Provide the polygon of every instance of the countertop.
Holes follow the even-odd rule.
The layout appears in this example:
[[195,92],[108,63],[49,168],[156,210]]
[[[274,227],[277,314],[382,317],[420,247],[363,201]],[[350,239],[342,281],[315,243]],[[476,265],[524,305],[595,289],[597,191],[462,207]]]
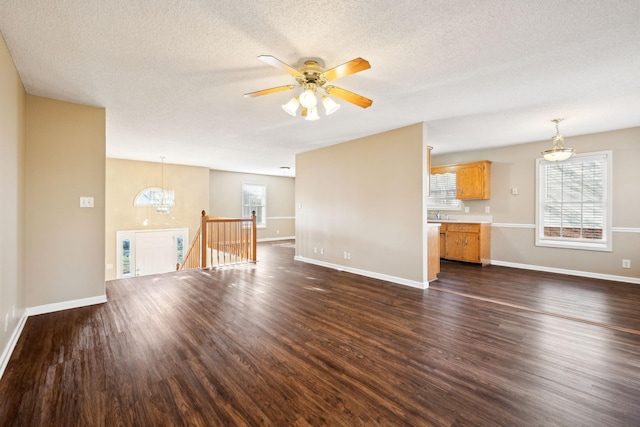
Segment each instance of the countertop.
[[428,219],[427,222],[428,224],[441,223],[460,223],[481,224],[490,224],[491,222],[492,221],[484,220],[477,220],[469,219],[471,220],[461,219],[441,219],[443,220]]

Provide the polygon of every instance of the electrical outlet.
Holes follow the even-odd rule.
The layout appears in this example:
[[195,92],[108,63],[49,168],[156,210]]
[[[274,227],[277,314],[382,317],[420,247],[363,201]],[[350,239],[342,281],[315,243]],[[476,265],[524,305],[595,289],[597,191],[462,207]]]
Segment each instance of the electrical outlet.
[[324,250],[322,247],[320,250],[320,254],[323,255],[324,254]]
[[485,213],[490,213],[490,206],[485,206],[485,210],[484,208]]
[[627,259],[623,259],[622,262],[622,268],[628,269],[631,268],[631,260]]
[[280,230],[276,230],[276,234],[279,235],[280,234]]
[[350,252],[347,252],[347,259],[351,259],[351,255]]
[[347,251],[343,252],[343,258],[346,259],[347,259],[347,252],[345,252]]
[[469,213],[470,211],[470,207],[466,206],[464,209],[465,213]]
[[519,191],[517,187],[515,187],[511,189],[511,194],[514,195],[518,195],[519,193]]
[[9,319],[9,314],[8,311],[5,315],[4,324],[4,332],[7,332]]
[[94,206],[94,198],[92,197],[80,197],[80,207],[83,208],[93,208]]

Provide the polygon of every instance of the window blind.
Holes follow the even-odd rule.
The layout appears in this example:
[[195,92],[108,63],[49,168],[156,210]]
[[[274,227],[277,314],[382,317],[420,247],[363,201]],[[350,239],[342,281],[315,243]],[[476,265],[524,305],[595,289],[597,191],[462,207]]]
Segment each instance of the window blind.
[[607,154],[599,154],[576,157],[562,162],[541,162],[540,167],[542,190],[542,229],[545,238],[603,241],[606,237],[607,217],[607,182],[608,176],[607,165]]

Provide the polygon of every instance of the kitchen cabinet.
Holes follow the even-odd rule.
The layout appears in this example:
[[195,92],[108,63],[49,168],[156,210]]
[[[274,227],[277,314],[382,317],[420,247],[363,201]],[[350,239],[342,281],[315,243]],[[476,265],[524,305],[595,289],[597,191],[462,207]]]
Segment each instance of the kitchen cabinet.
[[435,166],[431,168],[431,175],[454,173],[456,186],[456,198],[462,200],[490,199],[490,177],[491,161],[485,160],[475,162],[441,166]]
[[459,165],[457,172],[457,197],[462,200],[467,199],[490,199],[490,168],[491,162],[487,161],[480,161],[478,162],[470,163]]
[[476,263],[487,265],[490,263],[490,224],[484,223],[442,223],[441,228],[441,243],[444,247],[444,251],[440,256],[446,259]]

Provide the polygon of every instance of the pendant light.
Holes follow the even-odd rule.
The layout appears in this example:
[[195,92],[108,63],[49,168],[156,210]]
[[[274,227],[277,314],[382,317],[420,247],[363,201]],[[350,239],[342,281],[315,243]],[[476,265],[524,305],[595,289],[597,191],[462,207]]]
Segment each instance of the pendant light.
[[154,206],[156,213],[161,214],[170,214],[170,208],[175,205],[174,194],[173,190],[166,190],[164,187],[164,161],[165,157],[161,157],[161,187],[159,191],[154,192],[153,196],[152,205]]
[[575,149],[569,148],[564,148],[563,144],[565,139],[559,134],[559,122],[565,119],[558,118],[560,119],[553,119],[552,122],[555,123],[556,131],[556,135],[552,138],[553,146],[551,149],[542,152],[544,159],[548,161],[561,161],[569,159],[575,155]]

